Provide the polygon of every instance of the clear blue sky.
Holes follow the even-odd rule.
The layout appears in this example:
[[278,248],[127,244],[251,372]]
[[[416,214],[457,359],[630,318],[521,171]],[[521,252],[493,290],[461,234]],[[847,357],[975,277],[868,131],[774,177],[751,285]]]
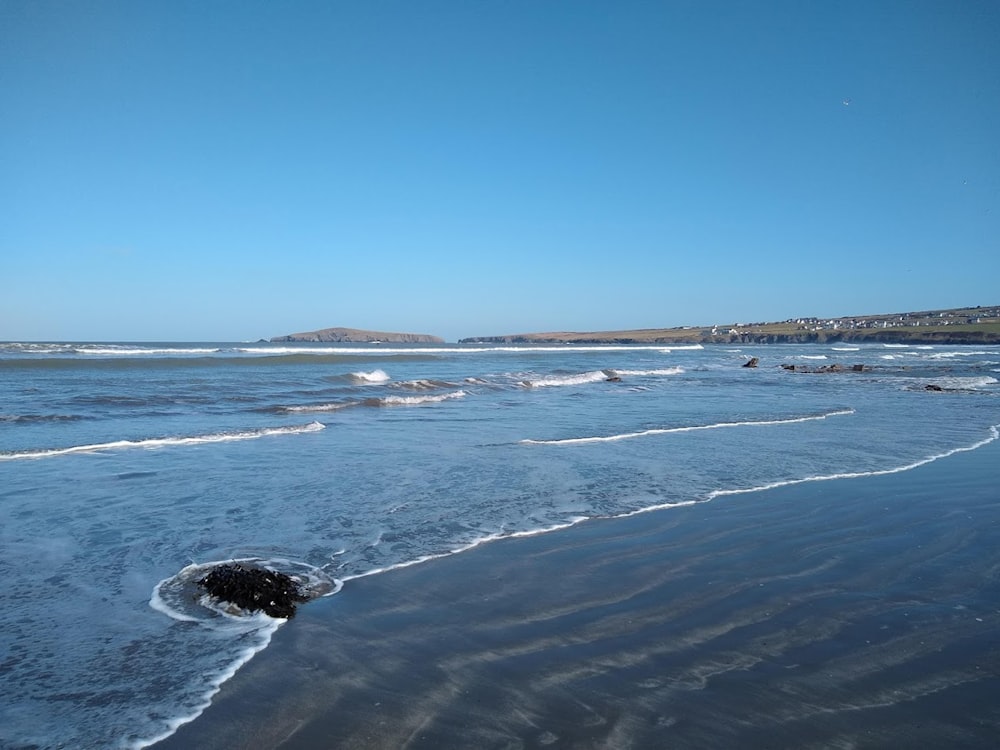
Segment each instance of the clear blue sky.
[[1000,4],[992,0],[790,2],[387,1],[241,2],[0,0],[0,340],[245,340],[331,326],[466,336],[553,330],[604,330],[842,315],[1000,303]]

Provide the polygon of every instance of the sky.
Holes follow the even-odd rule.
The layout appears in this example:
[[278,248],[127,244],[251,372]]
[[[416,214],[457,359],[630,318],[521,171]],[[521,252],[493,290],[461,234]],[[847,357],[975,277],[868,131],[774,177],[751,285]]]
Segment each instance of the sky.
[[544,331],[593,331],[749,322],[1000,304],[1000,5],[993,0],[693,1],[428,0],[212,1],[0,0],[0,341],[245,341],[334,326],[464,337]]

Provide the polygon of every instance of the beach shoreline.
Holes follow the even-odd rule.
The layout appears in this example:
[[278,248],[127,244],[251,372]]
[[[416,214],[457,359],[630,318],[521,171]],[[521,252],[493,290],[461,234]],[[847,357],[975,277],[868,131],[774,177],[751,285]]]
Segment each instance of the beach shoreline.
[[310,604],[274,635],[271,645],[222,686],[208,710],[154,748],[418,748],[479,747],[992,747],[1000,727],[1000,712],[991,701],[1000,685],[1000,649],[994,642],[1000,619],[1000,514],[996,486],[1000,440],[895,474],[803,483],[621,518],[592,520],[551,533],[496,541],[450,556],[350,580],[339,594]]

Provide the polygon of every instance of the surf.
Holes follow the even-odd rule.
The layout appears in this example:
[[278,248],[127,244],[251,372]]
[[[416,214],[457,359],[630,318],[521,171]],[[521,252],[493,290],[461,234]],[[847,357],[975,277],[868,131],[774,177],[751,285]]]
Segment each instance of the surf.
[[326,427],[322,423],[314,421],[305,425],[265,428],[236,432],[229,432],[192,436],[153,438],[134,440],[121,440],[99,443],[48,449],[6,452],[0,453],[0,461],[9,460],[50,458],[68,455],[98,453],[131,449],[156,449],[260,439],[268,437],[294,435],[319,431]]
[[629,439],[661,435],[719,429],[784,425],[823,420],[831,417],[851,415],[855,413],[855,409],[842,409],[821,414],[766,420],[752,420],[663,428],[653,428],[639,431],[603,436],[594,436],[545,440],[533,439],[525,439],[518,442],[527,445],[557,445],[561,446],[613,442]]

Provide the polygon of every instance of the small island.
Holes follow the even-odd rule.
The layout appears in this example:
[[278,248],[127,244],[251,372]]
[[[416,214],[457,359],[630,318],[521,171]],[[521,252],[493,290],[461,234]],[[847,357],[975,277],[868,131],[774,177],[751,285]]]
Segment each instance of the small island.
[[286,342],[358,343],[384,343],[403,344],[432,343],[437,344],[444,343],[444,339],[436,336],[425,334],[374,331],[339,327],[332,327],[309,332],[297,333],[269,338],[271,343]]

